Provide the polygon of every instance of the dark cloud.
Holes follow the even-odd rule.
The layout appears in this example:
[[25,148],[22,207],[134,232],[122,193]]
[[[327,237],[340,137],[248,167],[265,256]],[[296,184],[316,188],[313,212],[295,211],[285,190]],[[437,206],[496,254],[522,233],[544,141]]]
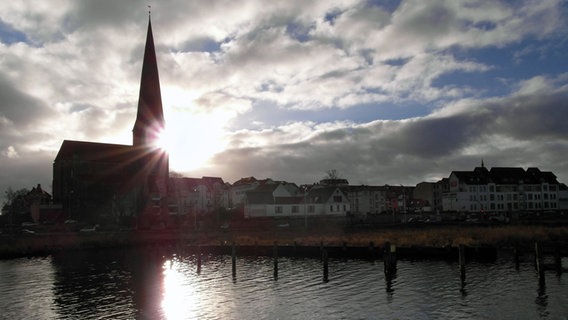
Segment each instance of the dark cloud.
[[26,127],[33,126],[34,122],[40,119],[50,116],[49,108],[46,106],[44,102],[18,89],[16,85],[9,81],[4,75],[0,74],[0,96],[2,100],[0,104],[0,115],[5,117],[17,127]]
[[504,101],[499,104],[486,106],[491,112],[489,117],[491,120],[491,129],[498,133],[507,134],[514,138],[524,140],[534,139],[543,140],[566,139],[568,136],[568,92],[558,93],[560,94],[546,95],[521,95]]
[[[352,182],[373,184],[396,183],[414,184],[437,177],[447,177],[452,170],[468,170],[479,165],[482,159],[490,166],[535,166],[547,170],[565,172],[568,167],[568,146],[567,137],[568,107],[566,94],[516,96],[491,102],[481,101],[457,112],[444,116],[433,116],[412,120],[377,122],[354,128],[346,127],[322,132],[307,140],[296,143],[287,143],[283,138],[266,147],[227,150],[216,157],[218,168],[230,177],[253,175],[275,177],[300,183],[313,183],[328,169],[337,169],[344,173]],[[221,168],[227,159],[231,164],[229,172]],[[541,142],[526,144],[524,140],[536,138]],[[246,133],[240,133],[238,140],[247,141]],[[254,138],[254,132],[249,132],[248,140]],[[503,143],[498,139],[507,139]],[[268,136],[260,132],[260,136]]]

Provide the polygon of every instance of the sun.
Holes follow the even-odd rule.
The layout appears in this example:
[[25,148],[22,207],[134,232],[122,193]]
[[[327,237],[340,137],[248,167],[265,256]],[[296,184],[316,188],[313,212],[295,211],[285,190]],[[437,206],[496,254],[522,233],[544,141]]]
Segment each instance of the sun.
[[167,152],[169,153],[173,148],[173,146],[174,140],[167,129],[161,129],[157,134],[157,139],[155,145],[155,146],[163,151]]
[[175,171],[182,172],[192,171],[206,167],[210,164],[210,160],[218,153],[223,151],[227,145],[227,134],[224,128],[229,119],[221,112],[193,113],[181,110],[177,110],[177,112],[173,112],[166,120],[167,130],[160,132],[158,142],[158,147],[169,153],[170,168]]

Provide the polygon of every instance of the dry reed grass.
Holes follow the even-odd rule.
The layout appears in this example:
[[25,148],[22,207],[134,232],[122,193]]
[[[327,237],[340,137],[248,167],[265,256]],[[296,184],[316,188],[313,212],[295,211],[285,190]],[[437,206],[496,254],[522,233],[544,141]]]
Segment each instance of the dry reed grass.
[[558,227],[536,226],[449,226],[443,227],[430,227],[399,229],[387,229],[346,233],[340,229],[309,233],[305,230],[281,232],[260,231],[243,234],[235,233],[220,234],[221,240],[233,242],[239,245],[272,245],[276,242],[281,245],[290,245],[294,243],[317,246],[321,243],[327,246],[341,246],[344,241],[350,246],[367,246],[371,242],[378,246],[382,245],[388,241],[402,247],[420,246],[427,247],[434,247],[457,246],[461,244],[469,246],[491,246],[504,247],[516,245],[531,244],[535,241],[549,242],[568,242],[568,227],[564,226]]

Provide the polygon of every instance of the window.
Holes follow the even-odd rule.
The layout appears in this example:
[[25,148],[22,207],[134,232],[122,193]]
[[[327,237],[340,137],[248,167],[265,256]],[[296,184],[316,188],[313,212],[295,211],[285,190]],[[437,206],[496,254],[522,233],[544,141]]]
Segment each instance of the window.
[[333,212],[333,205],[330,205],[330,212]]
[[308,212],[310,213],[314,213],[315,211],[315,206],[313,205],[309,205],[308,208]]
[[276,206],[275,211],[275,213],[280,214],[284,213],[283,212],[283,210],[282,206]]
[[292,207],[292,213],[298,213],[299,211],[299,207],[295,205],[293,206]]
[[342,202],[342,197],[340,196],[333,196],[333,201],[336,202]]

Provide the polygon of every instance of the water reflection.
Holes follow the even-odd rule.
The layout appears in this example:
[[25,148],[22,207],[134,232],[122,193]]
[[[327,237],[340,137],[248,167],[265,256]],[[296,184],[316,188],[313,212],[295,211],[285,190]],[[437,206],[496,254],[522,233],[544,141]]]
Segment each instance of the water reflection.
[[163,295],[161,305],[166,319],[170,320],[179,319],[196,319],[197,317],[196,306],[199,299],[198,294],[195,288],[192,284],[190,280],[191,275],[179,270],[183,267],[184,262],[169,260],[164,263],[163,270]]
[[562,319],[568,313],[566,277],[549,277],[546,286],[539,285],[532,262],[520,262],[520,270],[516,270],[512,259],[503,259],[494,263],[470,263],[467,269],[467,293],[460,282],[460,271],[457,262],[399,260],[396,276],[386,278],[381,264],[355,260],[329,260],[329,282],[322,282],[322,268],[320,259],[295,259],[283,257],[278,259],[278,281],[274,279],[274,258],[237,258],[236,265],[238,282],[233,282],[231,256],[203,255],[204,263],[198,274],[198,256],[183,253],[171,248],[147,247],[134,250],[109,250],[63,253],[47,259],[0,261],[0,302],[1,318],[62,319],[94,318],[99,319],[302,319],[367,319],[372,318],[475,319]]
[[546,293],[546,287],[545,280],[543,279],[539,279],[538,283],[537,296],[535,300],[536,305],[537,307],[537,311],[541,317],[546,318],[549,314],[547,310],[548,302],[548,296]]
[[124,262],[113,259],[109,261],[104,252],[91,252],[76,251],[53,255],[54,279],[52,289],[56,308],[62,319],[70,315],[84,317],[89,316],[94,312],[104,314],[111,314],[120,317],[131,315],[132,303],[132,291],[129,281],[129,272],[125,272],[123,268],[118,265]]

